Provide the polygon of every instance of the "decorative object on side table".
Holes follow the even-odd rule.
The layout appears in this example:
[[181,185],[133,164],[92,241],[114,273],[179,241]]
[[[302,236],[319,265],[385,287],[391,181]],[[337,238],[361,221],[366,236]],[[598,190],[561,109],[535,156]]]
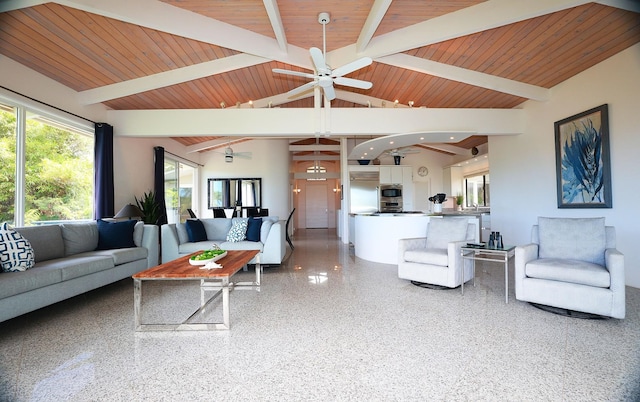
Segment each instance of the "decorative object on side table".
[[558,208],[612,208],[610,160],[608,122],[608,104],[597,107],[554,123],[555,133],[557,193]]

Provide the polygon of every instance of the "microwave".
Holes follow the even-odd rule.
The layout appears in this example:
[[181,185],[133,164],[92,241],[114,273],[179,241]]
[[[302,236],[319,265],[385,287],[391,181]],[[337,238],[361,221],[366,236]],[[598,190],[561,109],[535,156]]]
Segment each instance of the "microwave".
[[383,198],[401,198],[402,196],[402,186],[398,185],[382,185],[384,186],[380,186],[380,197]]

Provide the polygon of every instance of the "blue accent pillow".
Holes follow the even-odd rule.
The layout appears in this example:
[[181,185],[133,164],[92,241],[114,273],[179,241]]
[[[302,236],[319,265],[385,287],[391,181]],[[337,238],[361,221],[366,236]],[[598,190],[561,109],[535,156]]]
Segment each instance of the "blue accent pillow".
[[134,228],[137,222],[136,220],[131,220],[116,222],[110,222],[99,219],[97,220],[98,232],[98,243],[97,250],[103,250],[123,248],[129,248],[136,247],[133,238]]
[[205,241],[207,240],[207,234],[203,224],[201,220],[195,219],[189,219],[185,221],[185,225],[188,237],[190,242],[194,242]]
[[246,236],[246,240],[255,242],[260,241],[261,228],[262,224],[262,218],[252,218],[248,220]]

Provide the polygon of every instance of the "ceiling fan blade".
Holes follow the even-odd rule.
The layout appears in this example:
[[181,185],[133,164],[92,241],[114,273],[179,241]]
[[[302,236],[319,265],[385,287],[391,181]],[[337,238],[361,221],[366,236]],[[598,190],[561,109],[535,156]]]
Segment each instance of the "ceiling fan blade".
[[310,50],[310,54],[315,67],[316,71],[318,75],[325,75],[330,73],[330,69],[327,66],[322,52],[319,48],[313,47]]
[[355,79],[343,77],[337,77],[335,78],[334,79],[334,83],[340,85],[341,85],[358,88],[361,89],[369,89],[373,86],[371,82]]
[[332,85],[331,86],[323,87],[325,98],[330,101],[336,98],[335,90],[334,89]]
[[242,152],[240,153],[234,153],[233,156],[236,157],[244,159],[251,159],[252,157],[251,153],[249,152]]
[[340,77],[348,74],[361,68],[368,66],[372,64],[372,59],[368,57],[364,57],[354,61],[345,65],[332,70],[332,77]]
[[275,73],[285,74],[290,75],[303,77],[311,79],[315,79],[315,77],[313,74],[295,71],[290,70],[278,69],[276,68],[271,70]]
[[316,83],[316,81],[315,80],[293,89],[287,92],[287,95],[291,96],[299,94],[308,90],[314,87]]

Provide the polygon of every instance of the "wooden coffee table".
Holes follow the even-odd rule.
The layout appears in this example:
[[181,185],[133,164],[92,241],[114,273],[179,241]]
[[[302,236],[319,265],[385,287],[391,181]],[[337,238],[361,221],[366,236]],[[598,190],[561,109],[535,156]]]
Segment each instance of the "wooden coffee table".
[[[229,291],[234,288],[245,288],[259,290],[262,270],[258,260],[255,265],[256,274],[255,282],[230,282],[230,278],[239,271],[258,254],[259,250],[229,250],[226,256],[216,262],[224,268],[210,269],[201,269],[201,266],[191,265],[188,258],[200,252],[191,254],[140,272],[132,276],[134,280],[134,305],[135,331],[165,331],[188,330],[226,330],[230,329],[229,304]],[[142,309],[142,281],[158,281],[159,280],[199,280],[201,297],[199,310],[197,310],[182,323],[157,323],[153,324],[147,323],[142,323],[141,317]],[[222,297],[223,322],[207,323],[195,323],[190,321],[205,309],[207,305],[221,294]],[[216,291],[209,299],[205,299],[205,291]]]

